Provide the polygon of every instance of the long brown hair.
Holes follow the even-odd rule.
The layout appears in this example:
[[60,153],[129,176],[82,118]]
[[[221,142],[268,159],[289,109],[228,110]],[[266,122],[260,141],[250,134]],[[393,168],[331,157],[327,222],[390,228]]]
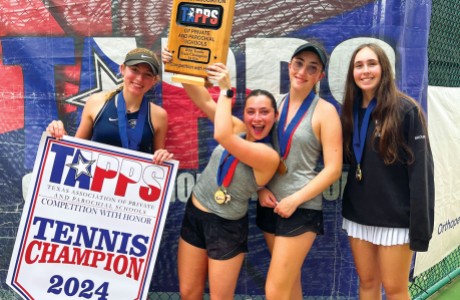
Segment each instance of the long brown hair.
[[[401,99],[405,98],[417,105],[422,122],[424,122],[420,107],[417,102],[398,90],[394,78],[390,62],[387,56],[382,48],[376,44],[370,43],[359,46],[353,53],[349,66],[346,80],[344,100],[342,108],[341,118],[343,130],[343,137],[345,149],[345,153],[349,159],[352,157],[352,153],[353,113],[354,102],[359,101],[362,97],[362,91],[355,83],[353,74],[354,68],[354,63],[357,53],[363,49],[368,48],[373,51],[376,55],[381,68],[381,79],[374,95],[377,101],[376,106],[372,114],[372,118],[377,122],[372,137],[372,145],[376,146],[378,152],[383,159],[385,164],[391,164],[397,161],[403,161],[401,154],[405,156],[404,161],[410,165],[414,160],[414,156],[404,139],[402,122],[399,108]],[[377,136],[379,137],[378,144],[374,143]]]

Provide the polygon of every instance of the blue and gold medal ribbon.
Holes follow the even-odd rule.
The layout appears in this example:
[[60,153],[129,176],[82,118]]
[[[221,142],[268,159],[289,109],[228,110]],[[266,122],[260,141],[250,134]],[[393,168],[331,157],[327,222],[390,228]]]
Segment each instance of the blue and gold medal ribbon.
[[117,95],[116,100],[117,107],[118,123],[119,133],[123,148],[135,150],[139,150],[139,146],[141,141],[144,125],[148,110],[148,103],[147,98],[143,97],[139,111],[137,120],[134,128],[128,127],[128,122],[126,110],[126,104],[123,95],[123,91]]
[[365,147],[367,132],[372,111],[373,111],[376,105],[376,100],[374,97],[370,102],[368,106],[365,111],[363,119],[361,123],[361,127],[359,129],[359,115],[360,101],[355,101],[353,109],[353,150],[357,163],[356,178],[359,182],[362,178],[362,172],[360,166],[362,159],[363,152]]

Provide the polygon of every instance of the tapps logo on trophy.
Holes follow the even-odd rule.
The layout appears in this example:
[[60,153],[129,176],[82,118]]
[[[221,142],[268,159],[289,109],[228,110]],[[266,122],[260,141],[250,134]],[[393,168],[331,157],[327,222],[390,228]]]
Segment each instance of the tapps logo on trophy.
[[174,0],[169,33],[168,38],[168,47],[172,54],[172,59],[170,63],[165,64],[165,71],[175,73],[172,78],[173,81],[200,85],[204,85],[207,76],[206,67],[210,64],[219,62],[226,63],[229,45],[234,12],[235,1],[215,0],[208,0],[204,1],[196,0],[188,1]]

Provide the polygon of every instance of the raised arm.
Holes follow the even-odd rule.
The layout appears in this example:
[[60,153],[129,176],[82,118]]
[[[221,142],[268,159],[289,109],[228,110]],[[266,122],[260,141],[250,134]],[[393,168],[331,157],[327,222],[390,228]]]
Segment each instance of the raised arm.
[[216,107],[216,103],[211,96],[208,90],[203,86],[197,86],[197,85],[182,83],[183,86],[188,96],[195,105],[207,116],[210,121],[214,123],[215,117]]
[[[207,116],[210,121],[214,123],[215,117],[216,107],[216,103],[205,86],[201,86],[190,84],[182,83],[183,86],[188,96],[195,105]],[[232,125],[234,129],[234,132],[240,132],[244,130],[244,123],[236,117],[232,117]],[[171,54],[167,48],[164,48],[161,55],[163,63],[166,64],[170,62],[172,58]],[[214,65],[210,65],[208,69],[212,70]],[[231,88],[231,85],[228,86]]]
[[[262,143],[255,142],[253,138],[248,139],[236,133],[232,128],[232,99],[224,94],[226,93],[220,93],[216,109],[214,125],[214,138],[228,151],[239,160],[245,164],[253,168],[254,175],[258,185],[263,186],[271,179],[277,168],[279,161],[278,153],[272,148]],[[215,64],[209,67],[210,79],[217,81],[222,92],[231,88],[230,77],[224,64]],[[267,133],[268,135],[276,117],[274,110],[272,117],[273,122],[268,129]]]
[[[217,81],[221,92],[219,96],[217,105],[215,102],[214,115],[215,119],[214,124],[215,127],[214,132],[214,138],[226,148],[227,138],[232,139],[234,132],[241,132],[246,128],[241,120],[238,124],[234,124],[232,113],[232,98],[228,97],[222,93],[222,91],[226,91],[231,89],[230,75],[225,65],[220,63],[218,63],[208,67],[209,79]],[[234,129],[235,125],[240,126],[242,130],[236,131]]]

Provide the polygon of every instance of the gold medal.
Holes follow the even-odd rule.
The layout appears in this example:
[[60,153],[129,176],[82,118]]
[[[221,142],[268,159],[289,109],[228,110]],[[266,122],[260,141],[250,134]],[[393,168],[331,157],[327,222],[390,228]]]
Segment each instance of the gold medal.
[[357,181],[361,181],[363,176],[362,173],[360,166],[360,163],[359,165],[358,163],[356,172],[355,176],[357,180]]
[[287,167],[284,159],[280,159],[280,161],[277,171],[279,174],[284,175],[286,173],[287,173],[288,168]]
[[225,189],[221,188],[219,188],[215,193],[214,197],[216,202],[219,204],[226,204],[231,201],[231,196]]

